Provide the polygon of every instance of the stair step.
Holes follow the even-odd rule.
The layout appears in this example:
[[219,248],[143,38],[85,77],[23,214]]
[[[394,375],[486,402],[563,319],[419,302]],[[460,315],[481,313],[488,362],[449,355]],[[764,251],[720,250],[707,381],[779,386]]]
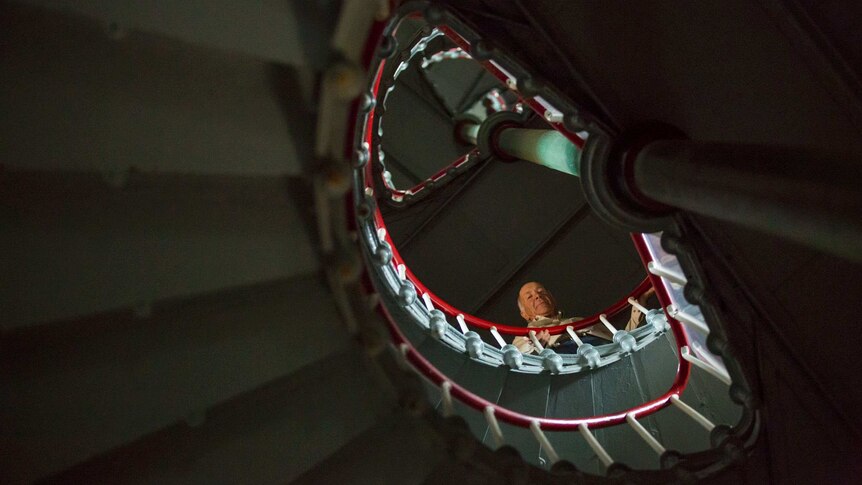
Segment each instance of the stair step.
[[305,274],[318,269],[317,256],[302,219],[301,205],[291,200],[295,191],[288,190],[289,179],[281,177],[254,177],[132,173],[121,187],[113,187],[98,173],[5,170],[0,173],[0,240],[8,241],[10,252],[2,264],[5,277],[0,284],[0,306],[5,310],[0,325],[4,330],[120,309],[136,307],[143,309],[164,299],[184,297]]
[[[140,319],[128,313],[110,314],[89,319],[28,328],[2,335],[0,409],[0,441],[6,444],[0,456],[0,467],[10,481],[28,481],[54,472],[183,420],[195,421],[212,406],[291,373],[331,353],[346,348],[349,340],[327,290],[316,276],[305,276],[267,285],[261,285],[201,297],[154,308],[151,317]],[[333,376],[320,376],[325,389]]]
[[391,389],[373,378],[366,367],[369,363],[364,353],[358,348],[352,346],[210,409],[201,423],[191,426],[186,422],[173,425],[101,455],[52,477],[49,482],[131,483],[140,482],[168,484],[209,483],[283,483],[299,476],[374,425],[381,417],[389,415],[395,404],[395,396]]
[[423,419],[397,412],[356,438],[293,482],[295,484],[315,484],[342,483],[374,485],[384,483],[395,483],[407,485],[424,483],[426,478],[445,457],[445,445]]
[[[107,24],[6,2],[0,8],[0,44],[5,45],[0,67],[5,79],[0,88],[5,105],[0,127],[5,136],[0,144],[6,167],[36,169],[118,170],[134,167],[146,172],[299,175],[311,151],[314,123],[307,123],[310,110],[304,104],[299,71],[307,78],[312,68],[300,71],[231,52],[220,51],[157,36],[125,31],[122,18],[111,18],[123,39],[113,39],[105,32]],[[171,15],[163,10],[157,15],[160,26],[181,19],[213,22],[213,15],[231,18],[232,25],[237,25],[231,4],[208,5],[206,15]],[[129,17],[122,3],[111,2],[110,7],[120,17]],[[278,21],[278,27],[267,33],[276,36],[289,31],[289,25]],[[263,34],[262,25],[255,23],[253,36],[242,35],[246,40]],[[316,51],[327,50],[325,41],[308,43]],[[310,7],[292,9],[284,4],[283,13],[312,11]],[[222,39],[230,29],[221,29],[218,35]],[[130,7],[143,15],[148,9]],[[310,33],[317,29],[306,23]]]

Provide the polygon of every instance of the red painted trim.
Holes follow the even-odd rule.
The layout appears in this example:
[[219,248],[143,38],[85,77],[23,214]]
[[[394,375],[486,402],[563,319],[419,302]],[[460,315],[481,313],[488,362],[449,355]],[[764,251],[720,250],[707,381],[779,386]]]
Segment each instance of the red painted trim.
[[429,178],[410,189],[405,191],[392,188],[389,189],[391,193],[400,196],[405,196],[408,192],[415,194],[422,190],[430,182],[438,180],[447,174],[450,169],[458,167],[467,161],[468,156],[475,155],[478,153],[478,148],[474,148],[467,153],[459,157],[453,162],[443,168]]
[[[648,267],[648,263],[653,260],[646,245],[643,234],[636,234],[632,233],[631,237],[642,262],[648,278],[651,282],[656,291],[656,295],[663,309],[667,309],[672,302],[666,288],[662,282],[660,277],[649,272]],[[677,373],[677,377],[674,385],[680,387],[680,393],[686,386],[690,372],[690,363],[682,358],[680,349],[684,346],[688,346],[688,339],[684,327],[680,322],[673,318],[665,310],[665,314],[673,332],[677,346],[679,366]]]

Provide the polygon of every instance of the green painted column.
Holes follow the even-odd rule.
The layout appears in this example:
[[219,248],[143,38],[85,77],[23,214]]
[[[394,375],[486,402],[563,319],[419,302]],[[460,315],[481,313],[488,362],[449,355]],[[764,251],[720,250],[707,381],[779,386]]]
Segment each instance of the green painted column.
[[459,126],[459,133],[461,139],[475,145],[477,142],[477,138],[479,130],[480,125],[472,123],[465,123]]
[[579,177],[579,170],[581,150],[563,135],[555,130],[529,129],[519,128],[504,128],[499,133],[497,140],[497,146],[503,152],[513,157],[529,161],[559,171]]

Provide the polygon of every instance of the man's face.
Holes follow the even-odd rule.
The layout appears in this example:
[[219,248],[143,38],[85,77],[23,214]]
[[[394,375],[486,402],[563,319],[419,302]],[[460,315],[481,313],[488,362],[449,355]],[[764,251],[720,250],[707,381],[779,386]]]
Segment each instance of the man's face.
[[548,317],[555,316],[557,312],[556,303],[552,295],[541,283],[535,282],[531,282],[522,286],[519,292],[519,302],[522,307],[521,315],[526,321],[531,321],[538,316]]

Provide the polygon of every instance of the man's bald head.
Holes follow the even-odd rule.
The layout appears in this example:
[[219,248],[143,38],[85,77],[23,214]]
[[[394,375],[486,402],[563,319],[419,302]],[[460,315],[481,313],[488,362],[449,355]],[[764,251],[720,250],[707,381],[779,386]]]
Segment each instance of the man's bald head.
[[535,282],[528,282],[521,287],[518,296],[518,304],[521,316],[529,322],[539,316],[546,317],[554,317],[557,313],[556,302],[552,294],[541,283]]

